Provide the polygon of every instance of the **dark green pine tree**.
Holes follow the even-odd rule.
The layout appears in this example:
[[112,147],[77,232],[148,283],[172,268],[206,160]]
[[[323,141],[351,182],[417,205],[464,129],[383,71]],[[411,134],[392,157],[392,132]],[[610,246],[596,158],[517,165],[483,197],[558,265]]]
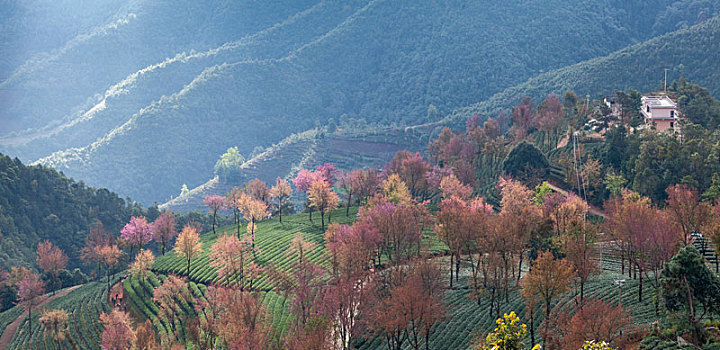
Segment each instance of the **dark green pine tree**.
[[668,311],[684,315],[693,337],[692,342],[701,346],[702,342],[699,322],[708,312],[717,314],[720,309],[720,279],[711,272],[702,256],[692,245],[688,245],[679,251],[664,267],[661,280],[665,305]]

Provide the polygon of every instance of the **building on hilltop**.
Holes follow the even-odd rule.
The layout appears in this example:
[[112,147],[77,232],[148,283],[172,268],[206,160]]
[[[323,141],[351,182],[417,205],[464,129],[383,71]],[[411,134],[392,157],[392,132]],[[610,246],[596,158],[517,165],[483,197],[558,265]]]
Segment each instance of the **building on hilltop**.
[[654,126],[657,130],[662,132],[668,130],[677,132],[680,130],[679,127],[680,114],[676,103],[667,96],[643,96],[641,99],[641,114],[643,117],[646,127],[650,127]]
[[618,98],[614,95],[606,97],[604,97],[603,102],[609,109],[610,109],[611,113],[610,115],[614,117],[619,117],[620,115],[620,107],[616,100]]

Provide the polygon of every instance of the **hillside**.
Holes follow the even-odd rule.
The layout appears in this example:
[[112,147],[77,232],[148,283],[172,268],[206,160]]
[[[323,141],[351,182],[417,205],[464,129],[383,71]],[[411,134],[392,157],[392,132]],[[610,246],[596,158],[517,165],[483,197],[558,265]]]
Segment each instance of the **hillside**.
[[[568,89],[574,90],[578,96],[590,95],[593,99],[599,95],[607,95],[616,90],[624,90],[655,91],[663,82],[663,69],[668,68],[668,84],[682,76],[686,79],[704,87],[715,97],[720,97],[720,61],[713,59],[709,53],[720,50],[720,17],[715,17],[701,24],[664,35],[618,51],[606,56],[593,59],[536,76],[523,83],[507,89],[482,102],[459,109],[446,118],[444,122],[456,124],[477,113],[493,113],[512,106],[525,96],[531,96],[537,101],[550,93],[561,95]],[[634,67],[630,71],[627,67]]]
[[[104,282],[92,282],[70,289],[69,293],[48,302],[42,306],[51,309],[62,309],[67,311],[70,316],[67,337],[58,343],[54,343],[53,340],[43,335],[43,328],[38,320],[39,316],[37,312],[33,312],[32,329],[28,329],[28,317],[22,313],[22,308],[17,306],[0,314],[0,335],[8,330],[5,326],[20,318],[18,327],[7,345],[7,349],[47,349],[59,347],[65,349],[98,349],[101,342],[101,336],[103,328],[99,321],[100,314],[109,311],[111,308],[108,302],[108,293]],[[65,294],[59,291],[58,295]]]
[[[463,349],[468,348],[476,329],[487,333],[495,327],[495,317],[490,311],[489,295],[484,294],[480,304],[468,297],[471,292],[469,266],[463,266],[459,286],[445,291],[445,300],[448,312],[446,318],[432,327],[431,347]],[[256,240],[261,252],[257,259],[265,266],[272,264],[283,270],[290,268],[295,260],[284,253],[295,233],[301,232],[305,239],[318,245],[311,251],[307,252],[307,259],[325,266],[329,265],[330,254],[325,248],[318,220],[311,224],[305,213],[286,217],[281,225],[276,218],[259,223]],[[162,336],[176,330],[183,337],[181,324],[172,324],[162,316],[156,305],[150,302],[153,288],[159,286],[164,276],[174,274],[185,276],[185,261],[173,252],[157,259],[153,267],[154,276],[144,281],[133,277],[125,281],[124,288],[134,314],[151,319]],[[591,277],[585,290],[586,296],[595,297],[614,302],[618,296],[617,288],[612,281],[628,277],[619,273],[618,253],[612,248],[606,245],[602,253],[595,258],[600,267],[599,274]],[[261,298],[269,311],[269,321],[280,334],[286,333],[289,321],[289,303],[265,273],[254,280],[254,289],[261,292]],[[201,241],[205,253],[195,261],[189,276],[190,288],[193,296],[202,300],[207,287],[219,281],[214,268],[210,267],[207,253],[218,238],[215,234],[202,235]],[[648,287],[648,294],[642,303],[636,298],[637,280],[628,279],[623,292],[622,298],[636,325],[648,325],[657,319],[653,307],[654,290]],[[524,316],[526,307],[518,289],[512,288],[508,302],[501,303],[501,311],[506,313],[512,311]],[[366,349],[385,349],[387,345],[382,337],[367,335],[367,339],[358,341],[353,348]],[[423,250],[436,254],[446,252],[448,248],[437,241],[434,235],[428,235],[423,240]],[[342,209],[335,211],[332,215],[334,222],[354,222],[357,208],[353,208],[350,218],[346,218]],[[226,227],[220,230],[221,234],[232,233],[235,227]],[[536,328],[542,323],[542,316],[536,319]],[[445,263],[440,266],[445,266],[447,259],[441,256],[436,258]],[[572,297],[574,293],[570,292],[565,296]],[[250,286],[246,279],[244,287]],[[189,304],[193,306],[196,302],[191,300]],[[411,349],[407,344],[402,349]],[[444,275],[445,284],[448,278]]]
[[82,182],[77,182],[52,169],[42,166],[24,166],[20,160],[0,155],[0,270],[7,270],[11,266],[35,266],[35,249],[38,242],[48,239],[65,251],[70,258],[69,269],[83,266],[78,256],[89,228],[98,220],[109,230],[116,232],[120,230],[130,216],[132,208],[121,198],[107,190],[88,187]]
[[[344,2],[286,2],[240,3],[213,2],[205,6],[176,2],[134,3],[115,10],[116,17],[86,34],[79,27],[77,41],[72,39],[36,65],[29,71],[17,69],[0,87],[9,97],[1,117],[16,127],[6,131],[0,142],[5,152],[57,168],[92,185],[107,187],[145,203],[168,200],[184,182],[193,188],[210,178],[213,159],[228,147],[237,145],[245,155],[258,145],[269,146],[292,134],[345,115],[377,123],[409,125],[427,121],[428,105],[437,105],[440,115],[487,98],[537,74],[610,53],[627,46],[702,20],[717,12],[718,2],[660,0],[640,3],[598,0],[575,4],[559,1],[482,4],[462,1],[450,4],[360,0]],[[110,56],[116,64],[103,64]],[[70,76],[81,70],[83,76]]]
[[225,182],[216,177],[193,189],[186,194],[176,197],[161,205],[161,209],[169,209],[175,212],[186,212],[196,210],[205,211],[206,207],[201,200],[207,195],[216,194],[223,195],[227,193],[235,186],[240,186],[256,177],[271,185],[277,177],[289,179],[303,168],[311,168],[320,164],[331,163],[343,170],[380,167],[389,162],[397,151],[407,149],[415,152],[424,150],[427,140],[427,134],[415,132],[406,133],[403,129],[383,128],[376,131],[323,133],[315,129],[292,135],[242,164],[240,178],[233,182]]

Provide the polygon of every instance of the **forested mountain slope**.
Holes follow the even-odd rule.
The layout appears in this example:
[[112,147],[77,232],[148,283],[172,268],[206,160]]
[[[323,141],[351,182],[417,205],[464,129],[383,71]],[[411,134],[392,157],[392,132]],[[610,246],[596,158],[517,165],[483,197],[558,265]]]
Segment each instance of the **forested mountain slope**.
[[5,152],[56,167],[91,184],[105,186],[146,203],[167,200],[184,182],[193,187],[209,178],[216,157],[230,146],[237,145],[246,156],[257,145],[269,146],[293,132],[305,130],[342,115],[365,118],[368,122],[414,124],[427,121],[426,112],[430,103],[438,107],[440,115],[489,97],[542,72],[603,55],[663,33],[704,20],[718,11],[718,1],[679,1],[661,0],[637,3],[609,0],[569,3],[563,1],[482,3],[461,0],[448,3],[378,0],[336,2],[215,2],[205,5],[172,2],[134,3],[124,6],[106,24],[107,28],[73,43],[30,72],[15,70],[0,89],[13,97],[2,107],[2,118],[17,126],[5,131],[0,141]]
[[54,170],[43,166],[25,166],[18,160],[0,154],[0,270],[6,270],[11,266],[31,266],[35,264],[35,248],[40,241],[48,239],[65,251],[70,258],[69,268],[80,267],[79,251],[89,228],[99,219],[109,231],[118,231],[130,216],[131,208],[127,206],[125,201],[106,189],[96,189],[88,187],[81,182],[75,182]]
[[[669,68],[669,82],[681,75],[697,83],[707,86],[713,95],[720,96],[720,62],[711,58],[707,50],[720,51],[720,18],[714,18],[702,24],[668,34],[605,56],[546,73],[504,91],[483,102],[459,109],[442,121],[417,128],[411,128],[411,133],[405,133],[405,140],[401,140],[403,132],[392,128],[381,129],[374,132],[375,141],[381,144],[406,143],[408,148],[413,148],[413,143],[406,140],[416,138],[420,135],[436,135],[443,126],[464,124],[466,118],[476,113],[492,115],[517,103],[525,96],[530,96],[539,101],[551,92],[560,95],[567,89],[573,89],[582,97],[588,94],[594,98],[599,94],[608,94],[616,90],[639,89],[643,91],[650,91],[658,87],[663,66]],[[262,161],[254,161],[247,164],[245,182],[257,176],[270,183],[275,176],[286,177],[290,171],[292,163],[299,164],[304,153],[312,147],[294,141],[286,146],[294,149],[291,153],[283,152],[281,148],[270,150]],[[202,208],[202,197],[206,194],[227,192],[234,184],[224,184],[211,180],[196,191],[174,199],[167,207],[182,211]],[[328,158],[339,152],[332,147],[317,147],[316,143],[311,144]],[[322,162],[320,158],[314,157],[309,166]],[[370,163],[356,163],[349,166],[362,167]],[[372,138],[373,134],[367,133],[360,137]],[[365,149],[360,148],[356,151],[365,155]],[[277,167],[278,163],[287,163],[286,167]],[[382,164],[381,159],[373,158],[378,164]],[[626,67],[635,67],[630,73]],[[380,157],[386,161],[390,159]]]
[[[22,2],[3,4],[3,12],[7,11],[2,21],[3,36],[8,35],[2,51],[9,57],[0,72],[0,90],[10,95],[0,112],[0,118],[9,122],[0,127],[0,134],[38,128],[66,121],[93,106],[109,87],[120,82],[130,74],[184,52],[205,51],[270,26],[287,17],[312,5],[311,0],[286,2],[272,0],[237,3],[229,1],[190,2],[156,1],[103,2],[43,1],[33,4]],[[28,39],[28,33],[41,34]],[[16,36],[25,40],[18,42]]]
[[491,113],[507,108],[516,103],[525,96],[532,96],[537,102],[551,92],[560,95],[568,89],[574,90],[580,98],[589,94],[593,99],[600,94],[607,95],[616,90],[625,90],[654,91],[662,88],[664,67],[668,69],[668,85],[681,76],[690,81],[707,88],[711,95],[716,97],[720,96],[720,60],[716,59],[714,53],[720,51],[720,17],[714,17],[706,22],[652,39],[646,42],[628,47],[608,55],[558,69],[532,78],[523,83],[497,94],[485,101],[457,110],[444,121],[450,123],[459,123],[477,113]]

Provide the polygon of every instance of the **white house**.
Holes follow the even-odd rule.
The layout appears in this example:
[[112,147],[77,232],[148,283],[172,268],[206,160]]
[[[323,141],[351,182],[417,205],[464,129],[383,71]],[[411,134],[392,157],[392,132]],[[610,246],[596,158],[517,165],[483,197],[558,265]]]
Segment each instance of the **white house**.
[[675,102],[667,96],[643,96],[641,99],[641,113],[644,118],[645,124],[649,127],[654,125],[658,131],[665,131],[669,129],[675,131],[679,130],[678,122],[680,118],[679,111]]

